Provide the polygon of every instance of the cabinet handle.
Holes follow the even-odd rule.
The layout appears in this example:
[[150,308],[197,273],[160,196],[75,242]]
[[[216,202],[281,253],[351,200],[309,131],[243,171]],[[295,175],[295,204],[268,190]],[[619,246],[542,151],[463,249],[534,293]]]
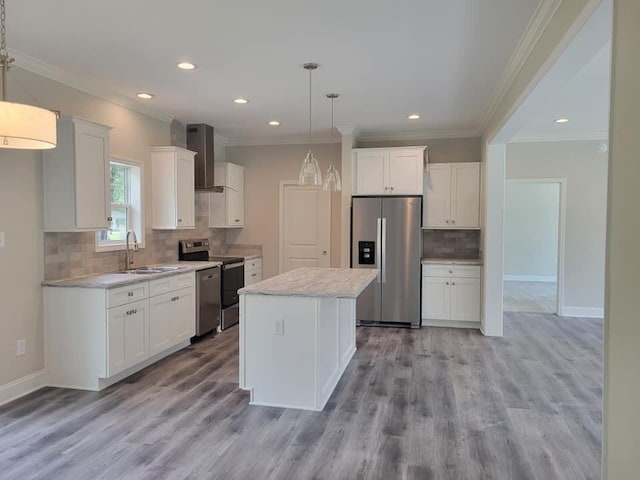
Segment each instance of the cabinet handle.
[[113,222],[111,221],[113,220],[111,216],[109,216],[108,218],[107,216],[107,221],[109,222]]
[[182,221],[181,217],[180,219],[179,217],[178,222],[181,223]]
[[394,189],[394,187],[390,187],[390,190],[393,191]]
[[130,315],[135,314],[137,313],[137,309],[132,309],[134,310],[130,310],[126,312],[126,315]]
[[258,274],[254,273],[253,272],[252,277],[256,277],[256,275]]
[[171,300],[173,302],[177,301],[181,298],[178,296],[174,297],[172,297]]
[[446,285],[450,285],[450,283],[448,282],[446,282]]
[[452,282],[452,285],[454,286],[457,284],[454,282]]
[[134,292],[131,291],[127,293],[128,297],[133,297],[134,293]]
[[235,222],[240,222],[240,219],[235,219]]
[[453,273],[452,270],[449,270],[449,274],[452,274]]
[[446,220],[446,223],[449,224],[450,222],[450,220]]
[[457,222],[454,220],[452,220],[451,223],[454,224]]

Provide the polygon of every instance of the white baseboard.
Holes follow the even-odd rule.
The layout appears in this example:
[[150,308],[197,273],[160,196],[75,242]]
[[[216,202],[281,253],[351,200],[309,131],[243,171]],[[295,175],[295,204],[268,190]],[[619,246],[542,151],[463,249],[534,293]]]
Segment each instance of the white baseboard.
[[13,381],[7,384],[0,386],[0,405],[3,405],[46,386],[46,370],[41,370]]
[[521,281],[542,282],[557,282],[557,277],[555,276],[526,275],[504,275],[503,280],[506,281]]
[[560,316],[576,317],[591,318],[604,318],[604,309],[595,307],[578,307],[564,306],[560,312]]

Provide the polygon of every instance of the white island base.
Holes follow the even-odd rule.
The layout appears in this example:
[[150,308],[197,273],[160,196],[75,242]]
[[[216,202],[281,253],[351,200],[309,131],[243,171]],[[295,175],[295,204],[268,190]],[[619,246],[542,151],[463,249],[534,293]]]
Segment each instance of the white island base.
[[[319,411],[323,409],[356,350],[356,297],[376,276],[376,271],[349,269],[299,269],[240,290],[240,388],[251,391],[250,403],[256,405],[303,409]],[[277,289],[286,285],[286,281],[295,279],[297,274],[298,281],[296,285],[303,289],[289,295]],[[351,281],[347,292],[341,292],[339,282],[331,282],[331,277],[338,281],[348,275]],[[323,290],[320,270],[324,270],[327,282],[335,291]],[[317,295],[311,290],[305,290],[304,279],[318,288]],[[305,273],[315,274],[315,281],[308,277]]]

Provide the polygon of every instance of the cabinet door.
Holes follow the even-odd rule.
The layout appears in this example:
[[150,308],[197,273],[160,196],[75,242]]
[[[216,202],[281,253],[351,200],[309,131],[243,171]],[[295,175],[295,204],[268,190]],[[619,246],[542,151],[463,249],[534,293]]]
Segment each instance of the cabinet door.
[[468,164],[458,164],[452,165],[451,182],[451,223],[454,228],[480,228],[480,163],[470,163]]
[[229,226],[236,227],[244,226],[244,169],[240,166],[233,164],[227,164],[227,177],[226,185],[231,188],[225,190],[227,206],[227,222]]
[[388,168],[389,151],[358,151],[354,153],[354,195],[382,195],[388,193],[388,185],[385,184],[386,175],[385,174],[385,168]]
[[423,158],[424,152],[416,148],[404,150],[393,150],[390,152],[388,168],[388,178],[386,185],[388,188],[387,193],[395,195],[423,195]]
[[459,321],[480,322],[480,293],[481,287],[479,278],[460,278],[456,277],[451,280],[451,320]]
[[190,338],[195,335],[195,319],[196,313],[195,294],[195,290],[192,286],[191,288],[182,289],[171,293],[171,303],[170,328],[171,344],[174,345]]
[[438,277],[423,277],[422,294],[422,318],[436,320],[449,320],[451,315],[451,283],[448,278]]
[[172,305],[171,299],[174,295],[171,292],[150,298],[149,340],[150,355],[154,355],[163,351],[172,346],[170,322]]
[[110,195],[109,152],[109,130],[92,125],[78,122],[74,124],[75,176],[75,182],[76,196],[75,200],[76,216],[76,229],[109,229],[110,223],[107,219],[110,215]]
[[176,224],[177,228],[191,228],[195,227],[195,203],[194,180],[194,167],[193,158],[189,155],[178,153],[176,167],[176,215],[177,213]]
[[107,322],[108,341],[107,356],[108,376],[112,376],[148,358],[149,354],[148,331],[149,326],[148,301],[146,300],[108,309]]
[[423,226],[433,228],[449,228],[451,220],[450,214],[451,208],[451,167],[447,164],[432,164],[424,179],[424,189]]

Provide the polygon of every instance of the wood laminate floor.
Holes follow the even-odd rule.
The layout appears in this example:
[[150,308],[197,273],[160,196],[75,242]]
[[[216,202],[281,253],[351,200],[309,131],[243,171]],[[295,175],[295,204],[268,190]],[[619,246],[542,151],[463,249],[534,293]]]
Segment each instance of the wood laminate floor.
[[504,281],[504,311],[511,312],[526,312],[547,313],[554,314],[557,310],[557,282],[509,281]]
[[358,328],[357,337],[358,351],[323,413],[248,406],[248,396],[237,388],[237,328],[194,345],[100,393],[46,388],[0,409],[0,479],[19,480],[176,479],[180,480],[435,479],[549,480],[600,479],[601,444],[602,320],[559,318],[552,315],[507,313],[505,338],[487,338],[472,330],[437,328],[409,329]]

